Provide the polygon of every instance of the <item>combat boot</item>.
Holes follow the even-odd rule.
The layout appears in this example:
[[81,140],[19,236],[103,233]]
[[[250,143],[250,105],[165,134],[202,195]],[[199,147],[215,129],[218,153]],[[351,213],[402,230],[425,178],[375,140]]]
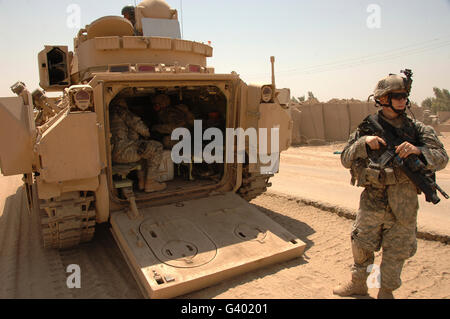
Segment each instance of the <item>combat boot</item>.
[[156,179],[151,178],[147,178],[146,182],[145,183],[145,192],[148,193],[160,191],[166,189],[167,185],[164,183],[160,183],[155,180]]
[[381,287],[379,290],[377,297],[377,299],[394,299],[393,292],[392,290],[385,288]]
[[363,296],[368,295],[368,288],[366,282],[367,281],[360,281],[352,279],[351,281],[341,284],[333,289],[333,294],[338,295],[344,297],[356,295]]

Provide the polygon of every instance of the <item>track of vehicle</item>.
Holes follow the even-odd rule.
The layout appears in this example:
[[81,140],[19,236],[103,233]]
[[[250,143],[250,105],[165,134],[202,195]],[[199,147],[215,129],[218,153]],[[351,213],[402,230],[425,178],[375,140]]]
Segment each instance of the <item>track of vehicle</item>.
[[40,212],[40,216],[44,246],[46,248],[66,249],[76,246],[81,243],[88,242],[93,238],[95,230],[95,209],[94,196],[86,192],[72,192],[63,194],[59,197],[48,200],[40,200],[39,204]]
[[250,173],[248,165],[244,165],[243,171],[242,184],[238,191],[239,195],[246,200],[250,201],[255,198],[264,193],[272,184],[269,182],[270,178],[274,176],[273,174]]
[[[5,205],[0,214],[0,298],[142,298],[139,288],[111,234],[108,225],[97,225],[95,239],[68,250],[42,249],[41,232],[37,214],[29,214],[26,204],[26,196],[19,177],[14,185],[11,180],[7,180],[9,186],[4,188],[3,198]],[[352,221],[301,203],[295,200],[266,193],[251,202],[262,212],[307,243],[308,249],[302,258],[264,268],[223,282],[214,286],[182,296],[179,298],[198,299],[223,298],[228,299],[257,298],[335,298],[331,289],[340,282],[348,279],[352,262],[351,247],[348,234],[351,228]],[[419,240],[418,254],[406,262],[402,275],[403,285],[395,294],[399,298],[450,298],[448,266],[450,255],[448,245],[439,242]],[[81,268],[81,288],[69,289],[66,284],[71,273],[67,272],[67,267],[75,264]],[[369,289],[370,295],[375,298],[378,289]],[[379,264],[381,260],[377,252],[375,263]],[[0,177],[0,185],[5,182],[6,177]]]

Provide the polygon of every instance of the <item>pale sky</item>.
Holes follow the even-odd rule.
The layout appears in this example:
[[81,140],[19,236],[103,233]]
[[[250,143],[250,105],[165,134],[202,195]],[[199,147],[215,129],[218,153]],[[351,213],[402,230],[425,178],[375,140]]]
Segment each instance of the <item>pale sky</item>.
[[[433,86],[450,89],[450,0],[444,0],[368,0],[316,0],[312,1],[286,0],[269,1],[265,0],[229,0],[223,1],[201,0],[168,0],[171,7],[177,9],[182,20],[184,39],[204,42],[211,41],[214,48],[214,57],[208,60],[208,65],[216,67],[216,73],[229,73],[236,70],[247,83],[270,83],[270,55],[276,56],[276,82],[278,88],[289,87],[293,96],[297,97],[312,91],[322,102],[333,98],[355,98],[364,100],[371,94],[377,81],[390,73],[399,73],[400,69],[409,68],[415,73],[411,100],[418,102],[433,94]],[[82,27],[100,17],[108,15],[119,15],[124,5],[133,4],[135,0],[0,0],[0,57],[2,73],[0,80],[0,96],[14,96],[9,87],[18,80],[25,82],[31,91],[38,87],[37,53],[47,45],[67,45],[73,49],[73,38],[79,30],[67,24],[72,13],[70,5],[75,3],[80,9],[80,18]]]

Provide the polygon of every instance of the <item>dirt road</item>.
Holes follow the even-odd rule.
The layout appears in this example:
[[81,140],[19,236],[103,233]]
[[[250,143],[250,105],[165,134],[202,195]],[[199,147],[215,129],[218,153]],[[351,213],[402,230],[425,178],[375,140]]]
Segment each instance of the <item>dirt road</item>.
[[[281,154],[280,172],[271,179],[272,185],[270,191],[299,197],[322,202],[356,211],[358,207],[362,188],[355,187],[350,184],[350,172],[341,166],[340,155],[333,153],[343,149],[344,143],[330,145],[293,147]],[[419,231],[433,234],[450,235],[450,200],[445,199],[439,192],[438,194],[442,201],[436,205],[426,202],[424,194],[419,196],[419,204],[418,225]],[[450,195],[450,164],[445,169],[437,172],[437,183]],[[446,132],[440,139],[444,144],[447,150],[450,150],[450,133]]]
[[[24,204],[25,196],[23,188],[19,188],[6,198],[5,207],[0,219],[0,298],[141,298],[140,292],[107,227],[98,227],[93,242],[62,252],[41,249],[37,220],[35,216],[30,216]],[[211,287],[180,297],[188,298],[334,298],[331,291],[333,286],[348,277],[348,271],[352,261],[349,240],[351,221],[289,199],[266,194],[259,197],[252,202],[266,214],[306,243],[307,247],[303,257],[248,273]],[[404,284],[396,293],[399,298],[450,298],[450,246],[437,242],[419,240],[418,254],[408,261],[402,276]],[[68,274],[65,269],[71,264],[78,264],[81,269],[81,289],[68,289],[66,285]],[[371,298],[376,296],[377,289],[370,289]],[[11,178],[8,184],[13,185]],[[377,257],[376,264],[381,261]]]
[[[20,176],[0,177],[0,298],[142,298],[138,287],[110,233],[107,225],[98,226],[93,242],[65,251],[44,250],[41,246],[40,233],[37,217],[29,214],[25,204],[25,196]],[[266,193],[251,202],[263,212],[307,244],[304,256],[281,264],[270,266],[179,298],[335,298],[331,288],[348,277],[352,261],[349,238],[349,234],[352,221],[298,202],[287,195],[280,196]],[[301,176],[311,181],[306,189],[310,196],[327,193],[325,201],[334,202],[340,200],[353,201],[359,197],[352,198],[349,192],[348,174],[343,182],[341,174],[346,174],[339,165],[338,157],[331,155],[334,149],[339,150],[342,145],[330,145],[319,147],[291,148],[282,155],[281,172],[273,180],[275,189],[278,193],[295,195],[289,170],[301,170]],[[406,263],[402,276],[403,286],[395,293],[398,298],[450,298],[450,246],[438,242],[418,240],[418,253]],[[66,270],[72,263],[81,267],[81,289],[68,289],[66,283],[69,274]],[[450,134],[441,138],[449,151],[450,147]],[[376,296],[377,289],[370,289],[371,298]],[[448,179],[449,167],[442,176]],[[331,187],[332,192],[326,192],[325,187]],[[378,254],[375,263],[381,262]],[[296,176],[294,186],[299,184]]]

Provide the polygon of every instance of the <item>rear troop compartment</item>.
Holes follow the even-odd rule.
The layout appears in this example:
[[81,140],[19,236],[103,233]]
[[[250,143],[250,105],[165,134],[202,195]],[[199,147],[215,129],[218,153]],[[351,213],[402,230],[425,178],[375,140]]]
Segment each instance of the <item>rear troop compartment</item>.
[[[109,103],[105,117],[108,121],[107,150],[111,168],[109,176],[111,187],[111,193],[116,201],[125,201],[130,197],[125,192],[131,188],[136,200],[144,200],[188,194],[197,191],[212,191],[226,184],[227,169],[224,164],[226,127],[231,123],[232,119],[229,115],[229,100],[230,92],[222,92],[229,90],[229,85],[212,85],[195,83],[191,85],[156,85],[137,85],[118,89],[118,92]],[[140,118],[150,131],[150,138],[139,137],[140,140],[154,140],[163,144],[164,148],[157,181],[167,184],[167,188],[163,190],[149,193],[139,190],[138,183],[138,175],[146,171],[146,160],[133,163],[114,163],[111,153],[113,149],[111,129],[111,106],[120,100],[124,100],[130,112]],[[158,112],[154,102],[156,97],[163,94],[171,100],[168,108],[174,108],[181,105],[189,111],[195,121],[201,121],[201,137],[195,135],[193,121],[183,124],[182,128],[188,129],[190,133],[191,155],[191,162],[185,161],[179,164],[172,162],[172,149],[174,145],[182,141],[183,137],[178,141],[171,141],[171,133],[158,131],[158,126],[164,125],[170,127],[170,131],[178,127],[170,117],[161,118],[161,112]],[[223,163],[193,163],[194,143],[194,138],[202,139],[202,149],[212,141],[203,141],[203,133],[209,128],[215,127],[221,131],[223,138],[221,144],[223,152]]]

